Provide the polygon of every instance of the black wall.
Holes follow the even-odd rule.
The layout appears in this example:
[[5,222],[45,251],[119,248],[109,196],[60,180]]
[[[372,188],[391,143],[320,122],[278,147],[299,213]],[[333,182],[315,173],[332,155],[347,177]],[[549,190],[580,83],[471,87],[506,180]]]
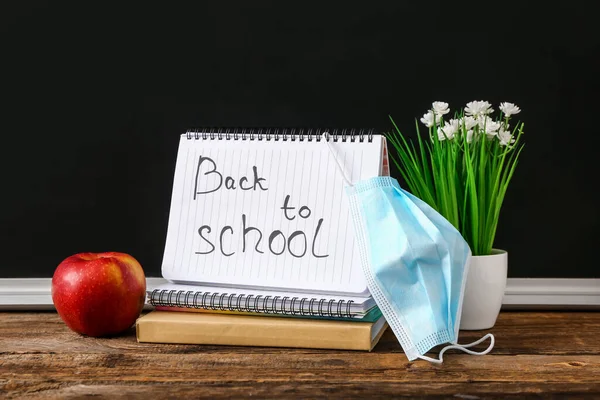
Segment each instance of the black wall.
[[110,6],[85,2],[23,1],[0,5],[1,118],[0,277],[50,277],[61,259],[80,251],[124,251],[139,259],[149,276],[159,276],[166,229],[178,135],[190,127],[207,126],[363,127],[390,130],[389,113],[406,133],[414,132],[414,119],[421,116],[434,100],[449,101],[454,110],[471,100],[510,101],[520,105],[526,128],[526,148],[506,199],[497,237],[497,246],[509,250],[510,277],[600,277],[596,244],[599,237],[597,181],[599,140],[600,44],[593,1],[560,2],[560,6],[530,1],[509,2],[413,1],[357,2],[211,1],[184,7],[164,2],[155,7],[147,4]]

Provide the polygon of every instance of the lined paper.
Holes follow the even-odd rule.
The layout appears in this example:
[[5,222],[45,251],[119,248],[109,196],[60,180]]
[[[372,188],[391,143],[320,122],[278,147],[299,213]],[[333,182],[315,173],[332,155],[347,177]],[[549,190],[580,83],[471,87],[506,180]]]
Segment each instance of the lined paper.
[[[162,268],[164,278],[177,282],[243,286],[270,289],[285,289],[329,293],[365,293],[367,289],[354,245],[354,234],[344,191],[344,181],[326,144],[314,141],[220,140],[188,139],[182,134],[176,164],[167,236]],[[373,142],[335,142],[332,147],[352,182],[377,176],[381,173],[383,139],[375,134]]]

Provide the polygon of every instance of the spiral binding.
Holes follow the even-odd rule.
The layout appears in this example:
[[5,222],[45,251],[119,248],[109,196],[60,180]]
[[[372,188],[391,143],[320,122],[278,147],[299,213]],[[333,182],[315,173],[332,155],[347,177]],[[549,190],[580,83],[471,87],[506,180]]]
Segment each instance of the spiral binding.
[[303,298],[284,296],[260,295],[195,291],[154,289],[149,297],[149,303],[154,306],[177,307],[227,311],[237,311],[272,314],[286,314],[308,316],[331,316],[352,318],[351,310],[352,300],[343,300],[308,298]]
[[192,129],[185,132],[187,139],[219,140],[228,140],[289,141],[293,142],[297,141],[302,142],[306,141],[310,142],[314,141],[319,142],[322,140],[322,133],[329,132],[329,140],[336,142],[365,142],[363,141],[373,142],[374,129],[339,129],[285,128],[207,128]]

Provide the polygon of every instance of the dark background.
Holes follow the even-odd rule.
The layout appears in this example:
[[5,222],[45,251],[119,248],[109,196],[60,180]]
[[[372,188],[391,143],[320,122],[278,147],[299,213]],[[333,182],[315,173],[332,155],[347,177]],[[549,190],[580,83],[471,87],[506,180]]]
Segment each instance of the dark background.
[[599,233],[596,186],[599,142],[600,37],[595,10],[585,1],[560,2],[560,6],[527,1],[512,2],[410,1],[361,2],[211,1],[190,5],[120,3],[116,6],[84,2],[22,1],[0,5],[1,118],[0,277],[49,277],[62,259],[80,251],[123,251],[137,257],[149,276],[159,276],[179,134],[189,128],[205,126],[373,128],[388,132],[390,113],[406,135],[414,133],[414,123],[436,99],[449,102],[453,110],[472,100],[509,101],[520,105],[526,130],[526,147],[506,199],[495,246],[509,251],[509,275],[513,277],[600,277],[597,247]]

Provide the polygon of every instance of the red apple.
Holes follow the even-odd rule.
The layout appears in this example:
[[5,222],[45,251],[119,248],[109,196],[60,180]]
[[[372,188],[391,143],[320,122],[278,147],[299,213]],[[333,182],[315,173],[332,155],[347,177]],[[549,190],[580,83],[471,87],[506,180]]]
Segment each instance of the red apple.
[[115,252],[103,253],[80,253],[67,258],[61,262],[55,271],[52,281],[52,299],[59,315],[69,328],[76,332],[91,336],[102,336],[120,333],[131,327],[141,312],[145,301],[146,291],[146,282],[143,269],[136,259],[127,254]]

